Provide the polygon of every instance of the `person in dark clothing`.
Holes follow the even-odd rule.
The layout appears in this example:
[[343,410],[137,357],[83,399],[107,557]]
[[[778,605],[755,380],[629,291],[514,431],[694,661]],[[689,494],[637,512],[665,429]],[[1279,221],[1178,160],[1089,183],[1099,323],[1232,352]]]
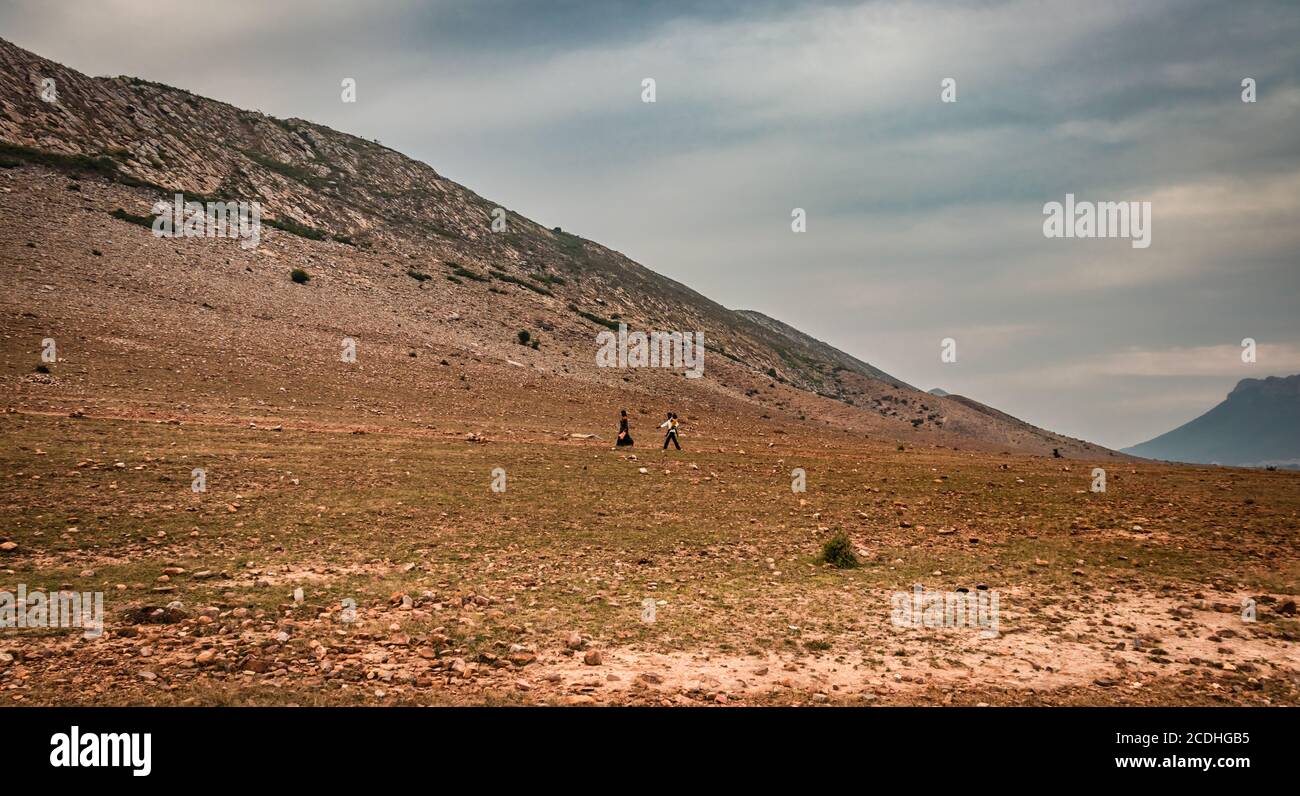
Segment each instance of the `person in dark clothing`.
[[667,431],[663,445],[663,449],[666,450],[670,440],[677,450],[682,450],[678,440],[678,420],[675,413],[669,412],[668,418],[664,424],[661,424],[660,428],[666,428]]
[[628,418],[626,410],[622,410],[621,413],[619,429],[617,439],[616,446],[620,447],[627,446],[631,446],[635,443],[630,435]]

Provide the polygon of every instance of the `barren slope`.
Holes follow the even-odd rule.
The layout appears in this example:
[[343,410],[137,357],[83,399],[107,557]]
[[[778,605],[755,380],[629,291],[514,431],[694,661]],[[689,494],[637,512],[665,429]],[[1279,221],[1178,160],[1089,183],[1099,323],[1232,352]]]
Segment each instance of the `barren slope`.
[[[31,310],[34,289],[52,316],[29,319],[19,348],[6,350],[9,380],[24,371],[33,345],[61,330],[49,322],[61,315],[81,320],[86,349],[106,339],[83,328],[99,308],[115,318],[151,317],[154,325],[121,324],[112,337],[149,349],[154,332],[167,328],[167,346],[190,356],[189,368],[167,368],[174,375],[200,373],[215,406],[227,385],[292,376],[297,359],[307,380],[323,377],[332,403],[411,389],[415,398],[444,388],[425,361],[396,364],[391,360],[413,348],[468,356],[509,385],[520,377],[505,360],[519,361],[567,394],[589,388],[558,385],[570,381],[614,388],[588,418],[605,426],[628,388],[654,398],[654,415],[671,406],[702,415],[717,401],[744,408],[745,423],[805,420],[904,441],[1086,455],[1102,452],[1004,416],[975,412],[960,403],[924,394],[872,367],[762,315],[729,310],[609,249],[509,213],[507,232],[490,232],[493,203],[388,148],[300,120],[280,120],[139,79],[86,77],[0,40],[0,159],[7,165],[5,218],[15,220],[0,239],[0,259],[18,290],[10,309]],[[115,211],[146,218],[154,201],[178,190],[190,198],[258,200],[270,224],[257,251],[244,253],[231,241],[154,240],[146,228],[108,217]],[[620,321],[640,330],[703,331],[707,348],[706,377],[695,384],[663,373],[597,372],[595,334]],[[345,335],[364,341],[358,376],[337,379],[317,368]],[[485,417],[511,401],[470,383],[467,416]],[[239,368],[211,361],[240,336]],[[58,102],[43,102],[37,89],[43,76],[57,80]],[[287,271],[301,266],[315,277],[306,287],[285,284]],[[543,341],[537,353],[512,344],[521,328]],[[573,415],[540,405],[544,392],[532,394],[531,411],[567,419]],[[94,372],[86,372],[82,387],[109,387]],[[380,350],[392,356],[379,371],[373,358]],[[105,276],[88,284],[84,269]]]

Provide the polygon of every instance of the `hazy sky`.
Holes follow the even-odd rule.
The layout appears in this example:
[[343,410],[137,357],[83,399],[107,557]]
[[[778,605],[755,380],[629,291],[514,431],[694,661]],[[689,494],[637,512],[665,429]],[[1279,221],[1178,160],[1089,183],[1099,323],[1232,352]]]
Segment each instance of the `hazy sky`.
[[[390,145],[506,207],[598,241],[729,306],[766,312],[916,385],[963,393],[1042,426],[1116,447],[1137,443],[1193,418],[1223,398],[1239,378],[1300,373],[1300,4],[1182,0],[1030,2],[510,2],[226,2],[205,3],[0,1],[0,37],[92,75],[137,75],[282,117],[302,117]],[[1070,193],[1089,201],[1150,201],[1153,215],[1150,248],[1134,249],[1126,239],[1045,239],[1043,205]],[[1238,354],[1243,337],[1258,340],[1258,362],[1245,365]],[[339,100],[344,77],[357,79],[357,103]],[[940,362],[941,339],[956,340],[957,362]],[[940,102],[941,80],[955,78],[957,102]],[[795,206],[808,212],[807,233],[790,231]],[[656,79],[657,102],[642,103],[642,79]],[[1257,103],[1243,103],[1241,82],[1257,81]]]

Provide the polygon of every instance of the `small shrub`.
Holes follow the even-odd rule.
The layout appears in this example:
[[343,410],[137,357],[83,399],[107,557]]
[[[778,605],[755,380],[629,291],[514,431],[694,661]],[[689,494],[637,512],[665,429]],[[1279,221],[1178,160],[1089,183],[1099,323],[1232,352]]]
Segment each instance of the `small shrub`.
[[520,330],[517,335],[518,342],[523,345],[528,345],[531,338],[531,334],[526,330]]
[[431,278],[429,275],[410,268],[405,274],[419,282],[423,282]]
[[49,374],[50,370],[47,365],[43,364],[38,364],[34,369],[34,373]]
[[298,284],[303,284],[309,281],[311,277],[304,269],[292,269],[290,276],[292,281]]
[[818,561],[836,568],[843,569],[855,568],[860,565],[851,543],[846,534],[841,531],[837,533],[823,545],[821,555]]
[[531,341],[530,345],[532,349],[537,350],[539,349],[540,341],[535,339]]

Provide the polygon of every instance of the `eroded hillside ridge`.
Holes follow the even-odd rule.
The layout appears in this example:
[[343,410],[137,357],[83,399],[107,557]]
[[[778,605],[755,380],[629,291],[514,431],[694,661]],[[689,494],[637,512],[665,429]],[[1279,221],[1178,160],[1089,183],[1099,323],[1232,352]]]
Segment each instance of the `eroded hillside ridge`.
[[[424,288],[460,307],[493,307],[493,314],[526,317],[543,309],[556,334],[594,342],[598,333],[621,322],[638,329],[700,330],[708,342],[707,375],[723,374],[707,386],[771,411],[823,420],[841,428],[879,430],[904,440],[924,431],[939,440],[972,441],[1040,454],[1097,455],[1105,450],[1047,432],[1000,413],[974,411],[962,402],[926,394],[870,365],[757,312],[732,311],[614,251],[557,228],[548,229],[505,207],[506,231],[492,232],[494,203],[439,175],[434,169],[377,143],[298,119],[279,119],[153,82],[130,77],[90,78],[0,39],[0,160],[13,169],[44,169],[117,183],[132,191],[131,207],[104,207],[124,218],[147,216],[153,201],[180,192],[194,199],[253,200],[261,203],[264,223],[335,259],[373,260],[411,275]],[[575,348],[563,369],[565,373],[592,369],[592,356]],[[780,396],[786,387],[820,399],[797,407]],[[41,98],[47,79],[57,88],[56,102]],[[463,323],[456,340],[471,337]]]

